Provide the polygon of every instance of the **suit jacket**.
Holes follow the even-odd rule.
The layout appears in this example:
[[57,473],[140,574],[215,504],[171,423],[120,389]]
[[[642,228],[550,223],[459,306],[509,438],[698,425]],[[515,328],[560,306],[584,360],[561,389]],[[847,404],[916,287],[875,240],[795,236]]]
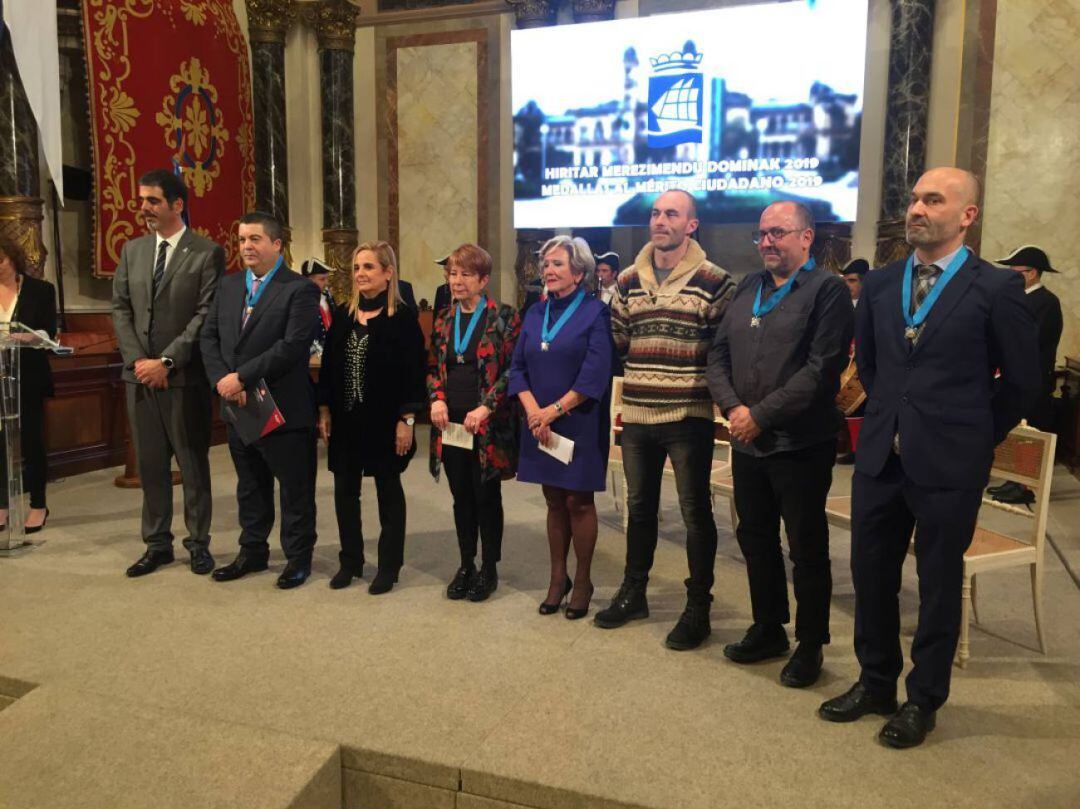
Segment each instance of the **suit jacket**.
[[245,328],[241,329],[242,317],[246,296],[245,272],[233,273],[222,278],[203,327],[200,344],[210,384],[215,387],[222,378],[235,371],[249,390],[261,378],[265,380],[285,420],[285,429],[312,428],[315,422],[314,395],[308,369],[310,350],[318,322],[319,288],[307,279],[283,265],[274,274],[261,294]]
[[[57,332],[57,315],[55,289],[51,283],[28,276],[23,276],[20,291],[12,319],[31,329],[44,331],[54,340]],[[32,401],[54,394],[53,382],[47,350],[38,349],[23,349],[20,353],[20,393],[23,401]]]
[[438,317],[445,308],[450,305],[451,299],[451,293],[448,283],[444,283],[437,288],[434,298],[433,311],[435,317]]
[[866,276],[856,313],[856,361],[868,398],[856,456],[856,471],[873,476],[880,474],[893,448],[894,435],[899,434],[900,457],[906,477],[921,486],[957,489],[985,488],[995,447],[1017,423],[1040,386],[1035,322],[1025,301],[1022,278],[1013,271],[997,268],[972,253],[938,298],[914,348],[906,338],[901,299],[905,261],[895,262]]
[[166,357],[173,359],[174,368],[169,378],[169,386],[205,385],[206,374],[200,354],[199,335],[225,266],[225,254],[221,247],[188,228],[179,240],[155,294],[153,288],[156,240],[152,233],[129,241],[124,245],[113,282],[112,311],[119,348],[124,362],[123,377],[126,382],[137,382],[133,369],[136,359]]

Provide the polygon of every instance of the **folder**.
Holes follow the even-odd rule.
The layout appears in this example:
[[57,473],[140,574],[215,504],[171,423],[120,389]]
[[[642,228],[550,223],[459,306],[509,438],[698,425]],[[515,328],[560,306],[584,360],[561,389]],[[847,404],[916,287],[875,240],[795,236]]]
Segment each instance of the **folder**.
[[222,414],[223,420],[231,425],[244,445],[249,445],[284,425],[285,421],[264,379],[260,379],[253,387],[247,390],[246,403],[242,406],[228,400],[223,401]]

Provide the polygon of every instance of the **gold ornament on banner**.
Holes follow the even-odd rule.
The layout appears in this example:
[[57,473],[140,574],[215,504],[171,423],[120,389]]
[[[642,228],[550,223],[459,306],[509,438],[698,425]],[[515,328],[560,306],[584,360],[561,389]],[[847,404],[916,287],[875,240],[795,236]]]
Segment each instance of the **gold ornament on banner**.
[[223,113],[217,106],[218,93],[211,81],[209,72],[204,70],[198,57],[189,61],[181,63],[179,73],[170,78],[171,94],[163,97],[163,110],[156,115],[156,122],[164,128],[166,145],[176,150],[172,156],[173,163],[180,167],[197,197],[203,197],[213,186],[213,180],[221,174],[220,160],[230,133],[224,128]]

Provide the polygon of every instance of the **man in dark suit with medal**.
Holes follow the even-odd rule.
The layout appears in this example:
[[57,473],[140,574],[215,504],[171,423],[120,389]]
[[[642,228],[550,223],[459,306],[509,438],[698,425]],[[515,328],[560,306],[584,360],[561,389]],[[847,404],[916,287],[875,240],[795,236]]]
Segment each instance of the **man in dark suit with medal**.
[[[906,235],[914,254],[867,275],[856,316],[856,360],[868,397],[852,485],[852,572],[855,591],[855,650],[862,670],[858,682],[844,694],[823,703],[818,714],[828,721],[849,722],[871,713],[890,717],[877,736],[883,744],[899,749],[919,745],[936,725],[936,712],[948,698],[953,659],[959,635],[964,554],[971,542],[995,447],[1016,424],[1039,388],[1036,331],[1019,276],[985,262],[963,245],[966,233],[978,216],[979,183],[971,173],[953,168],[939,168],[926,172],[914,186],[906,217]],[[902,567],[913,531],[920,600],[919,616],[911,652],[913,666],[906,679],[907,700],[898,710],[895,687],[903,666],[898,603]]]
[[172,457],[176,458],[182,475],[185,523],[189,536],[183,541],[190,554],[190,569],[198,575],[209,573],[215,565],[209,550],[212,498],[208,455],[211,435],[211,396],[199,349],[199,334],[226,263],[222,248],[187,228],[182,217],[188,193],[183,181],[167,170],[149,171],[139,181],[139,208],[150,233],[125,243],[113,282],[112,312],[119,350],[123,358],[128,411],[143,493],[141,530],[146,549],[142,557],[126,570],[129,577],[143,576],[174,560],[171,528],[173,508]]
[[835,274],[817,267],[810,253],[815,231],[812,213],[798,202],[782,201],[765,208],[754,235],[765,269],[742,280],[716,333],[710,353],[707,377],[712,398],[730,421],[735,504],[739,520],[736,535],[747,565],[753,623],[741,641],[724,646],[724,655],[736,663],[746,664],[787,655],[790,643],[784,626],[790,619],[787,584],[779,528],[783,518],[790,551],[797,608],[795,632],[798,646],[779,676],[787,687],[809,687],[819,679],[823,661],[823,646],[829,642],[829,616],[832,585],[826,505],[842,417],[834,403],[851,342],[854,316],[847,288]]
[[281,543],[288,563],[276,583],[283,590],[302,585],[310,574],[311,558],[316,539],[315,478],[315,401],[308,370],[309,352],[318,321],[319,288],[283,264],[281,223],[268,214],[253,212],[242,216],[238,230],[240,256],[247,270],[223,278],[202,332],[201,345],[208,376],[221,398],[242,406],[258,382],[264,379],[285,423],[246,446],[231,424],[228,429],[229,447],[238,476],[237,495],[241,528],[240,550],[233,562],[213,572],[216,581],[228,581],[268,568],[268,536],[275,520],[273,493],[275,478],[279,483],[281,510]]

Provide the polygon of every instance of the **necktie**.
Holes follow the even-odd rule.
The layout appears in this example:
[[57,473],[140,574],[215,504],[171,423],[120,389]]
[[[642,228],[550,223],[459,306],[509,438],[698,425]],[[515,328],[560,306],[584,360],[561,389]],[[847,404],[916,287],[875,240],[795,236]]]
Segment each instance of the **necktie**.
[[163,240],[159,246],[154,269],[153,278],[153,290],[155,294],[165,271],[168,242]]
[[[936,264],[925,265],[921,264],[916,266],[916,277],[914,281],[914,293],[912,297],[911,311],[912,315],[917,311],[931,290],[935,279],[942,271]],[[917,327],[912,343],[917,342],[925,322]]]
[[[249,300],[254,301],[263,279],[259,278],[252,278],[252,284],[251,291],[249,296]],[[242,321],[242,329],[245,328],[253,308],[253,304],[246,304],[243,314]]]

